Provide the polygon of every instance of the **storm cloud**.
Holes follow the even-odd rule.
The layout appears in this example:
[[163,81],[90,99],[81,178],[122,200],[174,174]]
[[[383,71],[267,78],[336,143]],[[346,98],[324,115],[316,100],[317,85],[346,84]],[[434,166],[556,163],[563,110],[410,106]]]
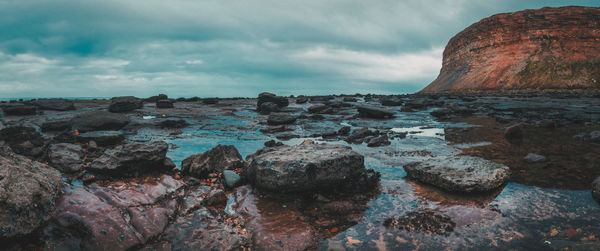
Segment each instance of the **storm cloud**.
[[407,93],[418,91],[433,80],[440,71],[443,47],[452,36],[469,25],[493,14],[547,6],[581,5],[600,6],[599,1],[558,1],[542,0],[530,1],[434,0],[328,1],[314,0],[210,1],[174,0],[114,1],[110,0],[92,1],[0,0],[0,97],[107,97],[119,95],[149,96],[160,92],[175,96],[253,96],[263,91],[272,91],[282,95],[352,93]]

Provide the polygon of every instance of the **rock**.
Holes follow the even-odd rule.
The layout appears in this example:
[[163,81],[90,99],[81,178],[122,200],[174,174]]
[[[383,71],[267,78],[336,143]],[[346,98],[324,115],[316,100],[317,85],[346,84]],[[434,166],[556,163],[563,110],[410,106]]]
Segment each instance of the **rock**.
[[525,160],[532,163],[537,163],[544,162],[546,161],[546,157],[544,156],[532,153],[529,153],[528,155],[524,157]]
[[3,110],[4,114],[9,115],[17,116],[26,115],[36,115],[37,113],[37,108],[36,106],[28,105],[17,104],[13,105],[5,105],[1,106],[2,110]]
[[[515,90],[529,90],[560,89],[564,90],[581,89],[598,89],[598,62],[600,62],[600,24],[595,17],[600,16],[600,8],[568,6],[570,7],[546,8],[493,15],[470,26],[452,38],[444,50],[442,68],[438,77],[421,92],[426,93],[482,91]],[[557,72],[549,69],[570,69]],[[560,40],[560,46],[555,44]]]
[[239,182],[241,179],[241,178],[238,174],[233,171],[229,170],[225,170],[223,171],[223,175],[227,187],[232,188],[236,186]]
[[77,137],[78,141],[86,143],[91,141],[95,141],[98,146],[109,146],[119,144],[125,139],[125,135],[121,132],[117,131],[95,131],[91,132],[80,133]]
[[307,102],[308,102],[308,98],[305,96],[301,96],[303,95],[299,96],[296,99],[296,103],[299,104],[303,104]]
[[44,139],[40,133],[39,133],[33,128],[25,126],[10,126],[12,127],[7,127],[0,130],[0,141],[5,141],[15,153],[28,156],[39,156],[42,152],[42,148],[44,144]]
[[[158,178],[148,177],[142,180],[120,181],[104,186],[94,183],[85,187],[72,186],[65,188],[65,194],[56,205],[60,212],[56,217],[56,224],[65,234],[69,233],[80,237],[79,247],[83,250],[127,250],[137,248],[152,239],[156,238],[166,229],[170,218],[174,217],[176,204],[172,197],[184,184],[182,181],[175,180],[167,175],[163,175]],[[51,248],[58,243],[50,243]],[[60,239],[55,242],[63,243]]]
[[216,104],[220,101],[219,100],[218,98],[204,98],[206,99],[202,99],[202,103],[205,104]]
[[43,132],[58,131],[68,131],[72,129],[71,119],[60,119],[56,120],[53,120],[47,121],[42,124],[41,129]]
[[104,174],[116,177],[133,177],[146,175],[154,171],[169,171],[171,167],[165,166],[166,154],[168,148],[168,144],[162,141],[158,141],[147,143],[130,143],[111,149],[106,150],[101,156],[92,162],[88,169],[93,172]]
[[289,101],[288,98],[284,97],[276,96],[277,95],[270,93],[264,92],[259,94],[257,104],[258,111],[260,112],[260,108],[263,103],[270,102],[275,104],[280,108],[285,107],[289,105]]
[[143,106],[143,100],[132,96],[123,96],[121,97],[115,97],[111,99],[111,104],[110,104],[108,109],[110,112],[117,113],[121,113],[133,111],[133,110],[142,108]]
[[248,157],[249,165],[246,175],[248,179],[254,183],[257,187],[274,191],[283,192],[299,191],[303,192],[335,187],[354,181],[365,171],[364,164],[364,158],[349,147],[327,144],[302,144],[294,146],[283,146],[259,150],[258,152]]
[[30,160],[14,153],[7,146],[0,146],[0,186],[3,190],[0,194],[0,240],[15,237],[21,237],[30,234],[35,230],[50,220],[55,214],[55,204],[62,190],[62,182],[60,173],[56,170],[44,164]]
[[309,113],[330,113],[332,112],[332,108],[327,105],[322,104],[318,104],[309,107],[308,110]]
[[226,170],[230,170],[243,167],[244,163],[242,156],[233,145],[217,145],[216,147],[206,152],[188,157],[182,161],[182,171],[184,174],[191,175],[198,178],[206,178],[211,173],[220,173]]
[[440,159],[432,159],[422,162],[411,163],[404,166],[407,176],[412,179],[451,191],[460,192],[487,192],[495,189],[507,182],[510,175],[509,167],[499,164],[478,157],[464,156],[452,156]]
[[345,141],[351,143],[356,144],[360,144],[364,142],[367,137],[373,136],[377,136],[378,132],[370,130],[367,128],[359,128],[361,129],[354,130],[350,136],[345,139]]
[[391,143],[388,139],[387,135],[382,135],[384,136],[375,137],[371,139],[367,142],[367,146],[370,147],[377,147],[386,145],[390,145]]
[[412,212],[399,219],[389,218],[384,221],[384,225],[387,227],[392,227],[406,230],[412,232],[422,232],[428,234],[448,235],[456,227],[456,223],[452,221],[450,217],[441,213],[428,209]]
[[345,102],[357,102],[357,99],[353,97],[344,97],[343,100]]
[[389,118],[393,117],[394,113],[390,111],[383,109],[375,107],[363,105],[359,106],[356,106],[360,116],[363,117],[379,119]]
[[[156,96],[152,96],[148,98],[144,99],[144,102],[153,103],[157,102],[159,100],[164,100],[168,99],[168,96],[164,94],[159,94]],[[191,103],[192,102],[199,101],[199,98],[196,97],[194,98],[189,99]]]
[[597,177],[592,183],[592,195],[595,200],[599,203],[600,203],[600,177]]
[[71,100],[57,98],[55,99],[39,99],[33,102],[33,104],[39,107],[39,109],[44,110],[49,110],[64,111],[75,110],[75,106]]
[[403,101],[401,99],[397,98],[384,98],[380,101],[383,106],[399,106],[403,105]]
[[508,127],[505,130],[504,137],[508,140],[521,140],[523,139],[523,135],[522,128],[520,124],[516,124]]
[[279,110],[279,106],[276,104],[272,102],[265,102],[261,104],[259,108],[260,114],[267,115],[273,112],[278,112]]
[[162,128],[184,128],[190,125],[184,120],[182,119],[166,119],[168,120],[164,120],[158,123],[158,126]]
[[272,114],[268,116],[267,123],[269,125],[279,125],[292,124],[297,120],[297,116],[294,115],[277,113],[278,114]]
[[128,117],[121,114],[117,114],[104,111],[93,111],[86,113],[82,114],[76,117],[71,120],[72,127],[80,132],[96,131],[115,130],[119,130],[128,124],[130,120]]
[[344,135],[344,136],[349,134],[351,130],[351,127],[349,126],[344,126],[338,130],[337,133],[339,135]]
[[82,162],[81,157],[82,151],[82,147],[78,145],[66,143],[60,143],[58,144],[54,144],[50,146],[47,153],[49,165],[57,169],[62,172],[68,173],[80,171]]
[[161,100],[157,100],[156,103],[156,107],[159,108],[163,109],[174,108],[174,102],[172,100],[168,99],[165,99]]

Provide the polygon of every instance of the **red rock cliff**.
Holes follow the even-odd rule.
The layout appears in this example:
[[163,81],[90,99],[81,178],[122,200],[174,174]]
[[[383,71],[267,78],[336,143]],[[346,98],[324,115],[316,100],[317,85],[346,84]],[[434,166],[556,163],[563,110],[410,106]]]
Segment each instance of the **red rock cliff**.
[[600,89],[600,7],[572,7],[546,8],[499,14],[484,19],[472,25],[459,33],[450,40],[443,53],[443,64],[439,76],[421,92],[426,93],[484,91],[562,89]]

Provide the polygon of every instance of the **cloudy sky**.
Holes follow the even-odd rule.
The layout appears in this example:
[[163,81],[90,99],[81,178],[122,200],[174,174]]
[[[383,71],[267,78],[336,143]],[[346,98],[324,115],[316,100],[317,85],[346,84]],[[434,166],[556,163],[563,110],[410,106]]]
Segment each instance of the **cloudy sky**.
[[578,5],[600,6],[600,1],[508,0],[381,0],[375,1],[353,0],[229,0],[142,0],[137,1],[89,0],[0,0],[0,98],[31,97],[108,97],[122,95],[148,96],[161,92],[173,97],[188,96],[210,97],[254,96],[263,91],[271,91],[282,95],[358,93],[409,93],[419,90],[435,79],[441,67],[442,51],[448,40],[455,34],[478,20],[497,13],[550,6]]

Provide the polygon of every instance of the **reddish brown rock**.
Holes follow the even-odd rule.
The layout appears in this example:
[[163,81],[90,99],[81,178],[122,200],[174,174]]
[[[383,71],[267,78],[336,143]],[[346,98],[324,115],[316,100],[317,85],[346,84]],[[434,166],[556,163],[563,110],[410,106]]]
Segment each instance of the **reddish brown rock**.
[[426,93],[480,91],[560,89],[600,89],[600,7],[572,7],[546,8],[494,15],[477,22],[459,33],[450,40],[444,51],[442,68],[438,77],[422,91]]

